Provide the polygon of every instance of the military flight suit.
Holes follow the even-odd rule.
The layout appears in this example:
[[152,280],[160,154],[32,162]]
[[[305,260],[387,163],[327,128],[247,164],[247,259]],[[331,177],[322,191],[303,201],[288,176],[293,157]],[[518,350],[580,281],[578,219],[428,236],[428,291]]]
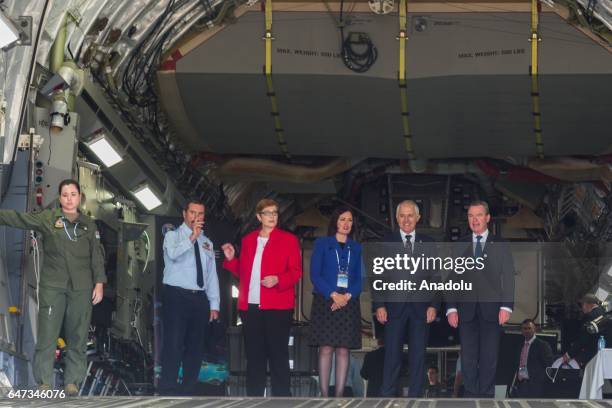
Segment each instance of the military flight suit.
[[64,380],[65,384],[79,384],[87,373],[86,346],[92,308],[92,292],[95,283],[106,283],[102,250],[97,229],[93,219],[82,214],[72,222],[63,214],[61,209],[50,209],[34,214],[22,213],[12,210],[0,210],[0,224],[28,230],[34,230],[42,234],[43,261],[39,284],[39,304],[37,341],[33,364],[34,377],[39,384],[52,384],[56,343],[63,322],[66,344],[66,362]]

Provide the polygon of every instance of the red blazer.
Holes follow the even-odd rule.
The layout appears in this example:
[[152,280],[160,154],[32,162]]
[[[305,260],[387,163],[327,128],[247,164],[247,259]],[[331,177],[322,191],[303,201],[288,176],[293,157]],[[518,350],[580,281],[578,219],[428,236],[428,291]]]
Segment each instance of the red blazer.
[[[261,277],[272,275],[278,276],[278,284],[271,288],[260,286],[260,309],[276,309],[285,310],[294,308],[295,300],[295,285],[302,276],[301,250],[297,237],[291,233],[275,228],[271,233],[262,255],[261,272]],[[239,287],[238,310],[248,310],[248,297],[251,273],[257,245],[257,239],[260,230],[258,229],[244,236],[242,240],[240,257],[235,257],[230,261],[225,260],[222,266],[239,279]]]

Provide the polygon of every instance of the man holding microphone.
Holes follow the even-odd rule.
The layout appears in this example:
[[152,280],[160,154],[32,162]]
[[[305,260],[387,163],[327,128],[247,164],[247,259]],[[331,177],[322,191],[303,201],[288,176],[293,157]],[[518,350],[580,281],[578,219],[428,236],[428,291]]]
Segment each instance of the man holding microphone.
[[[219,287],[212,241],[202,233],[204,222],[205,206],[201,201],[190,200],[183,211],[184,222],[177,230],[167,232],[164,239],[163,308],[162,314],[163,322],[162,374],[157,388],[161,395],[192,395],[196,386],[202,360],[204,341],[209,322],[219,317]],[[182,384],[177,383],[179,368],[182,362],[183,370]]]

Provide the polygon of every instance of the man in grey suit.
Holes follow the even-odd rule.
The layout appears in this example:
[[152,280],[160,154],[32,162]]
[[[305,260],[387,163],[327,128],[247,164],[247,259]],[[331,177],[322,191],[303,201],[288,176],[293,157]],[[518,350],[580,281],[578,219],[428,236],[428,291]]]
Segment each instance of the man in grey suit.
[[455,257],[483,259],[485,269],[466,271],[462,279],[472,281],[473,289],[468,298],[461,299],[451,298],[447,303],[447,316],[450,327],[459,328],[462,354],[462,370],[466,397],[477,398],[493,398],[494,392],[498,352],[502,326],[508,321],[512,312],[514,293],[514,268],[512,256],[506,243],[501,238],[490,233],[488,226],[491,218],[487,202],[477,201],[471,203],[468,209],[468,222],[472,233],[461,240],[455,252]]

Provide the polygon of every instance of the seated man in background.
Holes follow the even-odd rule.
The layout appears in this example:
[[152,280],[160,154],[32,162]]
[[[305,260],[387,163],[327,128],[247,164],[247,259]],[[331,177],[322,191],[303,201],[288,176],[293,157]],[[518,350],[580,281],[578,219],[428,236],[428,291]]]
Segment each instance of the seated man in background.
[[426,384],[424,388],[424,398],[441,398],[447,396],[447,391],[445,387],[440,383],[439,379],[439,375],[438,368],[434,366],[428,368],[427,373],[427,380]]
[[[378,348],[365,354],[362,366],[361,367],[360,374],[363,379],[367,381],[366,398],[381,397],[381,390],[384,368],[384,364],[385,348],[383,339],[378,339]],[[408,373],[409,364],[405,354],[403,353],[400,366],[400,375],[401,379],[406,379],[405,375]]]
[[552,350],[549,344],[535,336],[536,328],[533,319],[525,319],[521,325],[521,331],[524,337],[524,342],[517,354],[515,361],[516,366],[515,370],[514,386],[511,392],[511,397],[516,398],[540,398],[544,397],[544,390],[546,382],[546,368],[551,366],[553,358],[552,354]]
[[365,354],[363,364],[360,371],[361,377],[367,381],[366,397],[370,398],[375,397],[381,397],[380,389],[382,384],[384,365],[385,348],[382,340],[379,340],[379,347],[376,349]]
[[584,314],[578,338],[574,341],[569,349],[563,356],[563,361],[566,363],[573,359],[577,361],[581,368],[584,368],[589,361],[597,354],[597,343],[598,339],[601,334],[589,334],[586,329],[586,324],[605,314],[605,311],[597,297],[593,294],[586,294],[580,301],[582,312]]

